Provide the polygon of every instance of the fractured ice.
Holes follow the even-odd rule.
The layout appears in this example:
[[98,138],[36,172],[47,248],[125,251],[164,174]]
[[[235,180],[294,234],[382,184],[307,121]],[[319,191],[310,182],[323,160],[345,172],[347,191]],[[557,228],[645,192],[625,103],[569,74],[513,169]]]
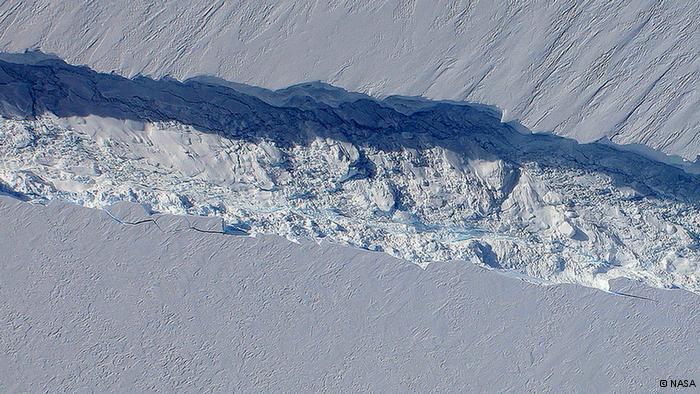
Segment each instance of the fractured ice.
[[118,201],[137,201],[157,212],[219,216],[236,232],[278,234],[290,239],[313,238],[380,251],[423,265],[435,261],[460,259],[553,282],[570,282],[607,289],[609,278],[628,277],[661,287],[679,287],[700,293],[700,176],[605,144],[585,144],[549,135],[532,135],[501,121],[501,114],[492,108],[468,103],[436,102],[399,96],[378,100],[317,83],[299,85],[277,92],[237,89],[203,80],[184,82],[143,78],[127,79],[72,66],[53,59],[30,64],[0,62],[0,179],[2,188],[37,202],[61,198],[90,207],[105,208]]

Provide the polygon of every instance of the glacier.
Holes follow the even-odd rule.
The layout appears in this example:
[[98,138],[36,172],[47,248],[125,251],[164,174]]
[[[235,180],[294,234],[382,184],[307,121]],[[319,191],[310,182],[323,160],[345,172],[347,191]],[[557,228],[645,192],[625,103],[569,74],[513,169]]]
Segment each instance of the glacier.
[[275,89],[307,81],[318,80],[380,98],[395,94],[484,103],[502,107],[505,120],[519,120],[531,130],[551,132],[589,143],[605,137],[620,145],[640,145],[693,162],[700,153],[700,20],[700,1],[546,0],[528,1],[510,0],[487,1],[466,0],[240,0],[234,1],[180,0],[164,3],[149,1],[12,0],[0,2],[0,51],[13,52],[37,49],[58,55],[73,64],[85,64],[96,70],[130,77],[138,75],[169,76],[180,79],[204,75]]
[[550,134],[533,134],[517,122],[503,122],[503,114],[494,107],[467,102],[433,101],[418,97],[392,96],[380,99],[318,82],[301,84],[275,91],[224,82],[214,78],[198,78],[182,82],[172,78],[122,77],[68,64],[60,60],[31,53],[0,58],[0,187],[18,198],[41,203],[56,199],[107,210],[120,200],[140,203],[151,212],[220,217],[230,234],[276,234],[298,242],[304,239],[348,245],[392,255],[423,266],[436,261],[462,260],[543,283],[573,283],[609,290],[610,279],[629,278],[655,287],[680,288],[700,294],[700,176],[605,143],[582,143]]
[[[239,237],[188,231],[189,223],[181,216],[153,215],[158,221],[129,226],[114,221],[104,212],[57,201],[41,207],[0,196],[0,251],[0,344],[0,392],[246,392],[511,392],[551,392],[562,386],[575,392],[648,392],[659,386],[659,377],[696,377],[700,350],[697,333],[700,322],[699,295],[681,291],[666,291],[623,280],[612,281],[612,290],[634,296],[624,297],[574,285],[538,286],[459,262],[430,264],[425,270],[386,255],[336,245],[294,244],[275,236]],[[144,214],[141,207],[121,203],[111,211],[133,220]],[[215,219],[199,218],[199,222],[219,222]]]

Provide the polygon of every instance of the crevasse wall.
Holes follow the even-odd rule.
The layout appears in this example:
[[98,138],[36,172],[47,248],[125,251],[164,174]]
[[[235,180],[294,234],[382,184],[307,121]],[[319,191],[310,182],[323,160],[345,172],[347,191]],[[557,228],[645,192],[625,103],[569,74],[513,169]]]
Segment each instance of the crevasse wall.
[[187,1],[160,2],[144,1],[34,1],[5,1],[0,4],[0,51],[19,51],[33,47],[56,54],[74,64],[86,64],[100,71],[116,71],[129,77],[139,73],[155,76],[170,75],[180,79],[204,74],[270,88],[279,88],[304,81],[319,80],[376,96],[399,94],[463,100],[492,104],[504,109],[506,120],[518,119],[535,131],[552,131],[587,143],[606,136],[618,144],[639,144],[693,160],[700,152],[700,120],[698,84],[700,72],[700,1],[519,1],[376,0]]

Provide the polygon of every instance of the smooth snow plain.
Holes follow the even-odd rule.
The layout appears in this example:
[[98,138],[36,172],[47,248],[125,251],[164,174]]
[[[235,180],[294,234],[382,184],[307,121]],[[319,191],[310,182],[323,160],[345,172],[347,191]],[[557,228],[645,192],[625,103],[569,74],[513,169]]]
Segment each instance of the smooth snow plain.
[[614,282],[614,290],[628,297],[570,285],[540,286],[501,276],[460,261],[431,264],[426,270],[383,254],[333,245],[304,242],[298,245],[274,236],[246,237],[206,233],[191,229],[222,231],[221,221],[148,214],[138,206],[118,204],[111,213],[136,225],[120,224],[105,212],[56,202],[44,207],[0,196],[0,251],[0,391],[5,392],[327,392],[660,392],[659,379],[698,379],[700,304],[695,293],[654,289],[624,280]]
[[0,179],[7,190],[32,201],[67,200],[89,207],[106,208],[118,201],[138,202],[153,212],[221,217],[232,233],[280,235],[297,242],[304,239],[323,240],[386,253],[422,265],[438,261],[462,260],[545,283],[575,283],[609,290],[609,280],[622,277],[641,281],[651,286],[700,291],[700,176],[605,144],[585,144],[552,135],[530,134],[520,125],[501,122],[501,114],[488,106],[395,96],[380,100],[319,83],[305,84],[274,92],[245,86],[144,78],[128,79],[28,53],[14,57],[27,62],[0,61],[0,110]]
[[207,75],[274,89],[316,80],[379,97],[396,94],[492,104],[502,108],[505,121],[518,119],[531,130],[554,132],[586,143],[607,137],[617,144],[651,148],[693,161],[700,153],[700,19],[700,1],[616,0],[573,1],[565,0],[514,1],[432,0],[241,0],[233,1],[183,0],[164,2],[145,0],[125,1],[33,0],[0,2],[0,50],[18,52],[33,48],[56,54],[73,64],[85,64],[99,71],[115,71],[123,75],[171,76],[179,79]]

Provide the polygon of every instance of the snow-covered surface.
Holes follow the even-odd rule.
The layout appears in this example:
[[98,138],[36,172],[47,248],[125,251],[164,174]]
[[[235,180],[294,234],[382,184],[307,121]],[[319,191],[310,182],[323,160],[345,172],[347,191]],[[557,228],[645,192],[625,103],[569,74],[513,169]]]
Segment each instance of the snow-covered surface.
[[[0,372],[1,392],[454,392],[656,392],[660,379],[694,379],[698,384],[700,305],[697,295],[681,291],[664,291],[618,281],[615,289],[631,296],[625,297],[569,285],[540,287],[458,262],[432,264],[425,270],[382,254],[329,245],[293,244],[276,237],[241,237],[194,232],[184,218],[165,216],[133,226],[119,224],[103,211],[58,204],[42,207],[0,197]],[[131,219],[148,218],[142,211],[120,205],[114,212]]]
[[576,283],[608,290],[608,280],[622,276],[660,287],[678,287],[700,293],[700,176],[603,144],[582,144],[555,136],[523,133],[524,129],[500,122],[501,114],[489,107],[397,97],[380,101],[317,83],[292,87],[277,93],[258,89],[255,96],[218,84],[140,78],[133,80],[71,66],[54,59],[27,64],[0,62],[0,110],[0,177],[4,189],[38,201],[63,199],[90,207],[106,208],[118,200],[138,202],[157,212],[222,217],[229,232],[280,235],[296,241],[311,238],[384,252],[422,265],[435,261],[464,260],[539,280]]
[[32,47],[56,54],[74,64],[85,64],[101,71],[116,71],[127,76],[139,74],[185,78],[203,74],[269,88],[280,88],[314,79],[377,96],[400,94],[488,103],[503,108],[506,120],[519,119],[532,130],[555,132],[587,143],[606,136],[618,144],[641,144],[694,161],[700,151],[700,21],[699,1],[615,0],[572,1],[374,0],[276,0],[236,1],[180,0],[160,3],[147,0],[86,1],[14,0],[0,2],[0,50],[21,52]]

